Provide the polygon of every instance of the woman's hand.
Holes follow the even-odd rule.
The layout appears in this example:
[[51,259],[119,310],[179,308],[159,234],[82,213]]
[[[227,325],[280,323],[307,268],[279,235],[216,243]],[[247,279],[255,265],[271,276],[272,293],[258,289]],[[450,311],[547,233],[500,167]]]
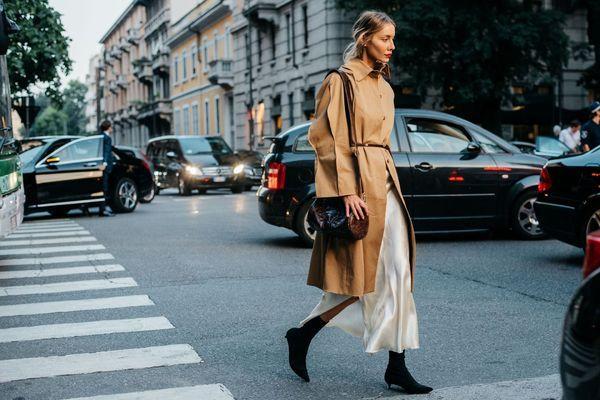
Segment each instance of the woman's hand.
[[346,217],[350,217],[350,209],[356,218],[360,219],[364,219],[367,214],[368,216],[368,210],[367,205],[358,195],[353,194],[342,197],[344,201],[346,212]]

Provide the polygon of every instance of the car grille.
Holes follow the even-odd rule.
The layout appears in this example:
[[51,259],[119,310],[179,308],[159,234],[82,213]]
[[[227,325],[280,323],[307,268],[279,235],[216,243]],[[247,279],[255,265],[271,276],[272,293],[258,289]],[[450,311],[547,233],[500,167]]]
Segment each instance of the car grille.
[[202,170],[205,175],[217,176],[218,175],[231,175],[233,172],[233,168],[228,166],[221,166],[217,167],[203,167]]

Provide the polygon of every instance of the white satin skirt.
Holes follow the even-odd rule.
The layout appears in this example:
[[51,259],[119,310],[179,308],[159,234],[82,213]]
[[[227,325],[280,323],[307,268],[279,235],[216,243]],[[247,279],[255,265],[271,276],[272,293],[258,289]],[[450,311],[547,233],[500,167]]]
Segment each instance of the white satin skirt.
[[[387,188],[387,202],[384,231],[377,269],[375,290],[361,297],[328,322],[327,327],[338,327],[352,335],[362,338],[365,352],[370,353],[386,350],[401,352],[405,349],[419,349],[417,313],[411,290],[409,239],[408,225],[398,194],[388,173]],[[322,314],[351,297],[328,292],[324,292],[321,300],[309,315],[299,324],[302,325],[314,317]]]

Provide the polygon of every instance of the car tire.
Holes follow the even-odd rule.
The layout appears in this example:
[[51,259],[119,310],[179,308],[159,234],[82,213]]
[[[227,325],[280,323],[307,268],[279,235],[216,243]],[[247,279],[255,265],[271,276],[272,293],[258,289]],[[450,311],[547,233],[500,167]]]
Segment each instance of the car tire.
[[313,246],[316,233],[308,224],[307,219],[308,212],[313,200],[312,197],[302,205],[298,210],[296,214],[295,222],[294,226],[294,230],[308,248]]
[[112,197],[110,202],[110,206],[113,211],[119,213],[128,213],[134,211],[137,206],[139,199],[137,185],[133,180],[127,177],[121,177],[117,182],[113,189]]
[[581,241],[583,249],[585,250],[587,239],[587,235],[592,232],[600,229],[600,205],[594,205],[584,213],[583,221],[582,225],[580,229],[581,235]]
[[150,193],[140,199],[140,203],[147,203],[145,204],[152,202],[154,198],[157,193],[157,187],[154,185],[153,185]]
[[245,187],[245,191],[251,191],[253,187],[253,185],[246,185]]
[[182,176],[179,176],[178,181],[178,186],[179,194],[183,196],[187,196],[191,195],[191,189],[189,185]]
[[244,186],[242,185],[232,186],[231,189],[232,193],[237,194],[242,193],[244,190]]
[[58,207],[60,208],[55,208],[48,211],[53,217],[63,217],[67,215],[71,209],[72,208],[66,207]]
[[199,195],[200,194],[206,194],[207,190],[208,189],[197,189]]
[[537,192],[530,190],[520,194],[514,202],[513,205],[510,216],[510,224],[513,232],[518,238],[528,240],[535,240],[547,238],[547,235],[541,228],[537,219],[533,205],[537,197]]

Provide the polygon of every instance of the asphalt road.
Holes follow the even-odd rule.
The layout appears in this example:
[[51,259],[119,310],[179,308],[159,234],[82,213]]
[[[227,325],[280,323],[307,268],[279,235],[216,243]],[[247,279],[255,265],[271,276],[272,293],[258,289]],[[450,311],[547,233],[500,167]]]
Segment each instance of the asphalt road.
[[[324,329],[314,340],[307,362],[312,382],[304,383],[288,369],[285,331],[303,319],[320,299],[320,291],[305,284],[310,252],[292,232],[265,224],[258,215],[254,192],[237,195],[217,191],[183,198],[172,192],[162,193],[152,204],[141,205],[134,213],[111,218],[87,217],[72,212],[68,219],[56,223],[92,239],[79,243],[10,245],[16,238],[0,241],[0,274],[0,301],[0,387],[0,399],[53,400],[202,385],[206,399],[228,398],[245,399],[360,399],[399,396],[401,392],[387,389],[383,379],[388,354],[365,355],[361,341],[337,329]],[[436,388],[541,377],[557,373],[561,329],[566,307],[581,278],[582,251],[554,240],[523,242],[504,234],[489,236],[417,238],[418,247],[414,294],[418,312],[421,349],[407,352],[407,364],[417,379]],[[57,307],[56,302],[124,296],[149,299],[152,304],[42,313],[43,307]],[[42,214],[30,216],[21,231],[45,233],[44,224],[53,221]],[[152,361],[143,359],[129,370],[122,359],[161,350],[168,353]],[[95,270],[80,273],[58,272],[57,268],[94,266]],[[27,316],[16,305],[53,301],[54,305],[35,305]],[[85,279],[109,283],[108,288],[85,289]],[[102,335],[84,322],[105,321]],[[88,256],[86,261],[63,261],[51,257]],[[61,246],[85,246],[64,252]],[[92,260],[100,253],[114,258]],[[40,329],[10,329],[43,325]],[[57,247],[50,253],[39,253],[52,246]],[[156,367],[142,367],[144,362]]]

